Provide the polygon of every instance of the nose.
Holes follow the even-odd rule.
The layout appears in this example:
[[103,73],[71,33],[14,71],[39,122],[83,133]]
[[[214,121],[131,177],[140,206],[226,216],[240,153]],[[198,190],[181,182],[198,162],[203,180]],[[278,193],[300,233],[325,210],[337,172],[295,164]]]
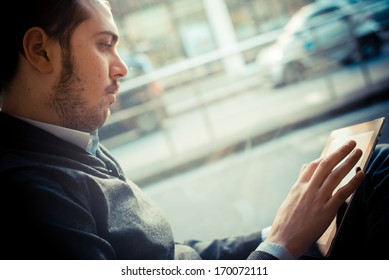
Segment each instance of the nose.
[[120,78],[124,78],[128,73],[128,68],[119,55],[116,55],[114,63],[112,64],[111,73],[112,76],[117,79]]

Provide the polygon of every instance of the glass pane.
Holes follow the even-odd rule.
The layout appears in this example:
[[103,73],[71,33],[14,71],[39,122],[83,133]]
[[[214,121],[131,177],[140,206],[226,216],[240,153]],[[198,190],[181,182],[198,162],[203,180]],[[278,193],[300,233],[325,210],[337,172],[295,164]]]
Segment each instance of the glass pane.
[[[339,1],[326,6],[306,0],[203,0],[140,0],[136,1],[112,0],[112,9],[122,37],[119,52],[129,66],[129,76],[123,80],[117,103],[113,105],[111,117],[100,133],[104,145],[108,146],[121,163],[129,179],[135,181],[160,205],[171,221],[175,236],[179,239],[195,238],[209,239],[247,232],[271,224],[276,211],[298,175],[301,165],[318,157],[330,130],[339,127],[385,115],[389,112],[385,91],[388,85],[389,56],[387,24],[389,1]],[[320,18],[313,27],[306,23],[311,17]],[[330,19],[322,20],[323,15],[330,15]],[[355,115],[356,108],[362,112]]]

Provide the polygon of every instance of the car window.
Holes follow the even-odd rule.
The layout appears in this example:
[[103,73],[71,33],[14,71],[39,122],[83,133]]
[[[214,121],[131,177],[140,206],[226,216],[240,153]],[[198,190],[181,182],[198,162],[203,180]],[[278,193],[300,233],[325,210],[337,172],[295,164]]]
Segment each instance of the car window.
[[307,20],[308,25],[310,26],[314,26],[316,25],[325,23],[332,20],[335,20],[341,15],[339,7],[335,6],[332,6],[321,9],[310,16]]
[[333,6],[329,7],[328,7],[317,12],[313,14],[310,18],[313,19],[313,18],[321,16],[326,15],[333,13],[337,11],[339,11],[339,7]]
[[[112,11],[121,35],[120,48],[125,48],[123,59],[129,67],[128,77],[121,82],[120,92],[111,115],[99,134],[102,143],[109,148],[122,165],[127,176],[153,195],[157,202],[170,217],[178,239],[184,240],[195,235],[208,239],[217,236],[234,235],[240,228],[251,229],[261,220],[265,226],[271,223],[278,205],[297,177],[301,165],[317,157],[326,137],[326,129],[318,131],[313,126],[336,118],[368,100],[364,105],[380,99],[375,97],[374,93],[385,92],[383,86],[389,83],[389,54],[388,33],[383,38],[374,16],[366,16],[360,8],[353,9],[353,14],[363,16],[363,21],[356,21],[355,30],[351,30],[343,16],[343,1],[285,0],[111,0]],[[182,225],[182,217],[197,221],[196,226]],[[223,218],[226,214],[236,218],[234,223]],[[318,22],[318,28],[310,27],[309,20]],[[184,205],[177,213],[177,200]],[[306,136],[292,137],[300,131]],[[262,199],[261,191],[269,195]],[[382,112],[375,109],[369,113]]]

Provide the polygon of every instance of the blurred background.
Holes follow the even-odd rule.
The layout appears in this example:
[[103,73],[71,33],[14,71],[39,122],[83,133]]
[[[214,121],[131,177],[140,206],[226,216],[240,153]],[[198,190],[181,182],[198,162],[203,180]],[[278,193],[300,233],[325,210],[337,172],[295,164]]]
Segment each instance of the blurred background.
[[[169,218],[176,240],[218,238],[250,232],[271,224],[278,208],[298,176],[301,165],[318,157],[329,133],[333,129],[384,116],[389,117],[389,0],[331,1],[281,0],[111,0],[112,10],[121,35],[118,51],[129,68],[129,74],[122,82],[118,100],[112,107],[112,115],[100,132],[101,142],[108,147],[120,162],[128,178],[136,183],[155,200]],[[389,128],[384,129],[380,142],[389,142]]]

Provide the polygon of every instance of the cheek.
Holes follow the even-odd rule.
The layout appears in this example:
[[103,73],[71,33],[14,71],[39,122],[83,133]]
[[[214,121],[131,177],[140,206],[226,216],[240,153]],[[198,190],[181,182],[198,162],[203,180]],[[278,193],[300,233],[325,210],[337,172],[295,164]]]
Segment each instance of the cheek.
[[84,67],[82,72],[85,79],[90,85],[90,86],[95,87],[101,84],[107,83],[106,80],[108,76],[108,72],[105,68],[105,65],[102,63],[96,58],[97,59],[93,59],[87,63],[84,64]]
[[92,64],[91,62],[90,65],[90,73],[94,73],[91,75],[98,79],[98,81],[102,81],[102,82],[109,78],[109,68],[105,60],[98,56],[94,57]]
[[78,53],[77,57],[78,59],[78,66],[80,70],[79,75],[82,77],[80,77],[85,83],[83,87],[87,89],[92,91],[101,92],[109,83],[109,68],[106,60],[101,54],[91,51],[91,48],[85,48],[85,47],[81,50],[89,50]]

